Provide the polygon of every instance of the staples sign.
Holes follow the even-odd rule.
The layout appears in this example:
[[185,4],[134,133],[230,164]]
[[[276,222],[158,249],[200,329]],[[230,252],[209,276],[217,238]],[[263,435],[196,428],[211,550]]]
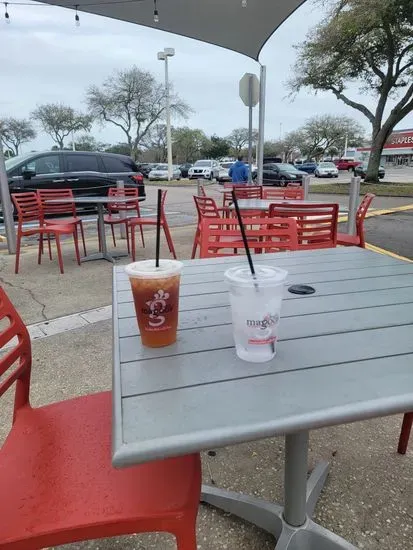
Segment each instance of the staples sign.
[[385,148],[402,148],[404,147],[409,148],[413,148],[413,130],[408,132],[404,132],[396,133],[391,134],[385,145]]

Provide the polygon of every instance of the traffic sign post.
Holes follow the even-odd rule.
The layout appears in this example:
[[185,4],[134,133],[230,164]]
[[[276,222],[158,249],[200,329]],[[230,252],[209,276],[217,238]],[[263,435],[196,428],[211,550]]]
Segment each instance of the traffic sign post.
[[252,183],[252,109],[259,102],[260,90],[259,80],[258,80],[257,76],[251,73],[245,73],[241,79],[239,85],[239,95],[243,102],[249,109],[249,128],[248,151],[248,159],[249,169],[248,182]]

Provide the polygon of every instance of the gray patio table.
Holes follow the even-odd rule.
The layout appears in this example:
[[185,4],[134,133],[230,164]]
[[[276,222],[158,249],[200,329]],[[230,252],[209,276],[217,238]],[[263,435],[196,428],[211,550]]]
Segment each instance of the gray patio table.
[[[127,256],[127,253],[118,252],[108,253],[107,246],[104,219],[104,210],[103,205],[114,201],[113,197],[80,196],[82,197],[51,199],[44,202],[52,204],[57,203],[93,204],[96,205],[98,220],[98,229],[101,246],[101,251],[96,253],[85,256],[81,258],[81,262],[97,260],[103,259],[108,261],[114,263],[115,258]],[[116,202],[119,203],[135,202],[137,197],[116,197]],[[143,198],[139,197],[139,201],[143,200]]]
[[[413,264],[358,248],[342,248],[260,255],[254,258],[257,263],[273,264],[289,270],[284,296],[277,355],[271,362],[258,364],[238,360],[234,350],[227,289],[223,279],[223,272],[232,265],[243,262],[241,257],[185,261],[181,287],[179,333],[177,343],[168,347],[153,349],[143,347],[140,342],[128,279],[122,267],[115,267],[113,286],[114,344],[113,389],[113,464],[117,467],[273,436],[286,435],[284,507],[254,497],[204,486],[202,500],[255,524],[278,538],[276,550],[354,550],[354,546],[312,521],[313,512],[328,473],[328,463],[320,462],[307,479],[309,430],[413,410]],[[314,286],[316,294],[304,296],[288,293],[288,284],[305,283]]]
[[[271,204],[287,205],[291,205],[292,208],[303,205],[320,204],[316,201],[303,200],[287,199],[239,199],[238,203],[240,210],[249,210],[268,211]],[[229,207],[231,209],[236,209],[232,203]]]

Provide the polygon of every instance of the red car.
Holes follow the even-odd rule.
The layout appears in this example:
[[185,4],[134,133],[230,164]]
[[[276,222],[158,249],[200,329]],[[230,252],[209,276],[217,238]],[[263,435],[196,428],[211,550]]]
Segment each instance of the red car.
[[352,158],[343,158],[338,160],[334,161],[338,170],[343,170],[347,171],[354,170],[354,168],[361,164],[361,161],[358,161]]

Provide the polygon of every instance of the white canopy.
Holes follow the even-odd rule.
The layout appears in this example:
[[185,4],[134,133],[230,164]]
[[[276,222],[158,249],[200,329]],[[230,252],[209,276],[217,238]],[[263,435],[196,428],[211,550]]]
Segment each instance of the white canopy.
[[170,32],[220,46],[240,53],[257,60],[262,48],[273,33],[305,0],[243,0],[247,7],[242,7],[242,0],[157,0],[156,5],[159,15],[159,23],[154,23],[154,0],[45,0],[49,4],[74,9],[77,3],[78,10],[129,22]]

